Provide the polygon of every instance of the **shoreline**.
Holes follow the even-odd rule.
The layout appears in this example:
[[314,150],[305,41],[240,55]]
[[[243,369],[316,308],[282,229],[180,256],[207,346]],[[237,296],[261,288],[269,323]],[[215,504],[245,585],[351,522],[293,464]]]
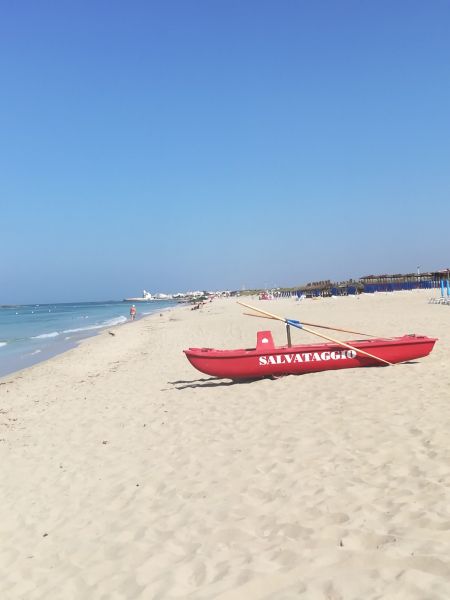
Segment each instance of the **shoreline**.
[[[112,325],[106,325],[71,334],[70,338],[54,341],[51,346],[41,349],[35,352],[17,356],[7,356],[2,358],[2,363],[0,366],[0,379],[11,376],[15,373],[25,370],[41,363],[46,362],[79,346],[86,340],[101,334],[106,330],[112,330],[131,323],[131,321],[128,317],[125,322]],[[162,312],[168,310],[172,310],[176,306],[169,306],[157,309],[154,313],[146,314],[139,314],[135,320],[137,322],[158,312]]]
[[[61,600],[110,597],[132,600],[195,598],[199,600],[275,600],[302,597],[319,600],[327,596],[349,599],[391,597],[407,600],[445,600],[450,594],[448,525],[450,521],[449,354],[448,306],[428,304],[429,293],[411,293],[296,302],[292,300],[248,301],[272,312],[386,336],[414,333],[440,338],[429,357],[387,368],[357,368],[241,383],[207,377],[190,366],[182,351],[188,347],[244,348],[254,345],[257,330],[271,329],[276,345],[286,343],[283,324],[245,317],[234,299],[217,300],[193,312],[184,305],[116,329],[114,337],[103,331],[73,349],[0,381],[0,454],[3,490],[0,506],[0,533],[9,541],[0,548],[0,590],[2,597],[34,600],[53,597],[56,589]],[[313,339],[299,331],[294,341]]]

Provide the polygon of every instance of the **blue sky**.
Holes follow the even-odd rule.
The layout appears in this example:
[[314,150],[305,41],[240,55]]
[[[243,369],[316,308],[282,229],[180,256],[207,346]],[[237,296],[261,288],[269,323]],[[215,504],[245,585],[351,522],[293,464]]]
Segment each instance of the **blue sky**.
[[112,299],[140,293],[143,288],[160,291],[294,285],[320,279],[339,280],[374,273],[440,269],[449,265],[450,181],[450,4],[446,1],[243,1],[88,1],[0,3],[0,251],[0,303]]

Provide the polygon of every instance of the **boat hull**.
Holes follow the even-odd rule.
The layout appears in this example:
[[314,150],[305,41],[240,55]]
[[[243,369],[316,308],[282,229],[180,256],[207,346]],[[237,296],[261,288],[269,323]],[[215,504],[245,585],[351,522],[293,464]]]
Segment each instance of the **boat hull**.
[[[275,347],[273,343],[271,331],[258,332],[258,341],[255,349],[218,350],[209,348],[190,348],[184,351],[189,362],[198,370],[206,374],[222,378],[238,380],[297,374],[303,374],[328,370],[387,365],[378,359],[393,363],[409,361],[427,356],[433,349],[436,339],[424,336],[410,335],[394,338],[378,338],[345,342],[354,347],[356,351],[334,343],[315,344]],[[358,352],[359,349],[378,358],[373,358]]]

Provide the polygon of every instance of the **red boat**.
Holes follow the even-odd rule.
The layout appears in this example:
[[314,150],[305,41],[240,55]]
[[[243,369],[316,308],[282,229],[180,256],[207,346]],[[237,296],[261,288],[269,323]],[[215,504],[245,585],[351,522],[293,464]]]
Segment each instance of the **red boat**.
[[250,349],[220,350],[208,348],[190,348],[184,351],[191,364],[201,372],[218,377],[240,380],[295,374],[301,374],[329,370],[381,365],[404,362],[427,356],[433,349],[436,339],[417,335],[406,335],[394,338],[378,338],[345,342],[346,346],[335,343],[322,343],[275,347],[271,331],[259,331],[257,335],[257,347]]

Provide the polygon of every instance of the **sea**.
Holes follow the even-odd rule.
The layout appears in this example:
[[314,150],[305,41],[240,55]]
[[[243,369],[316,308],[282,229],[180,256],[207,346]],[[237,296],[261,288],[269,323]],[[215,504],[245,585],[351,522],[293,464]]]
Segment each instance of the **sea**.
[[[104,329],[128,322],[131,303],[121,301],[106,301],[104,302],[89,302],[23,305],[0,305],[0,377],[32,365],[74,347],[81,339],[94,335]],[[154,301],[146,303],[136,303],[137,318],[164,310],[174,305],[174,301]]]

